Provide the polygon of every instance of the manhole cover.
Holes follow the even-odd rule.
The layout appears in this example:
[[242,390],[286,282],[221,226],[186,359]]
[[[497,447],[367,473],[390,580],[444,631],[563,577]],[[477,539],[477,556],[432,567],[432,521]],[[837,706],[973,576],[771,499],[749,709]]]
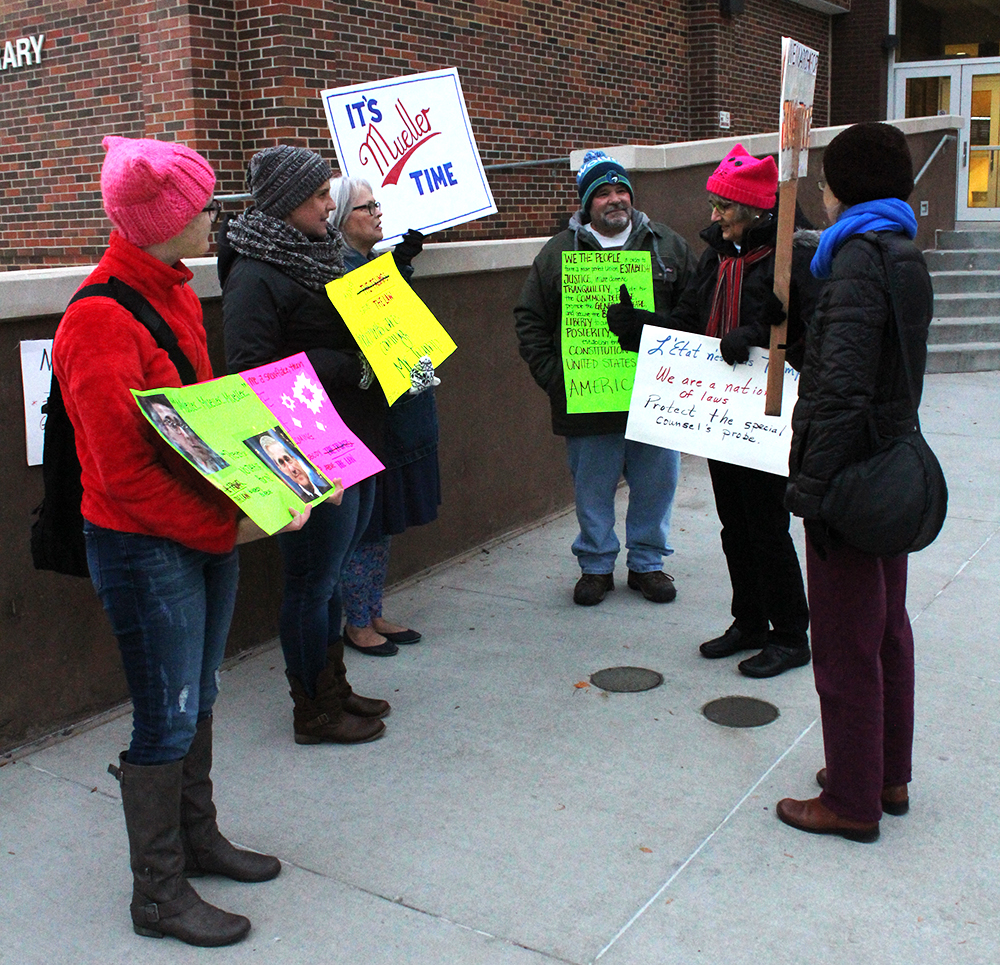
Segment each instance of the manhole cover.
[[728,696],[708,702],[702,709],[704,716],[715,723],[730,727],[754,727],[769,724],[779,717],[779,709],[772,704],[755,698],[741,696]]
[[652,689],[660,685],[663,681],[663,676],[658,672],[638,667],[615,667],[601,670],[591,675],[590,680],[592,684],[606,691],[615,692],[638,692]]

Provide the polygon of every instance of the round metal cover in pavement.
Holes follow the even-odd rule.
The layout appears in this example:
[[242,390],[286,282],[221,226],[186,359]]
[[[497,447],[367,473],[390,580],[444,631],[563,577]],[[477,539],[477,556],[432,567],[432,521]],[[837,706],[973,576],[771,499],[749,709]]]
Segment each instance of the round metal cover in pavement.
[[615,692],[638,692],[652,689],[660,685],[663,681],[663,676],[658,672],[644,668],[636,667],[615,667],[601,670],[591,675],[590,680],[592,684],[606,691]]
[[779,709],[771,703],[759,699],[743,696],[728,696],[708,702],[702,709],[704,716],[715,723],[730,727],[753,727],[767,725],[779,717]]

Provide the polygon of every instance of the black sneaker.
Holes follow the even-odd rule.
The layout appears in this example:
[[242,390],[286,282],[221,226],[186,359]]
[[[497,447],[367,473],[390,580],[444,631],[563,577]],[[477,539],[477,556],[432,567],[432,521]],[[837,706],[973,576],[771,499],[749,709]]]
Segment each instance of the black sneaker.
[[661,571],[653,571],[641,573],[629,570],[627,582],[629,588],[640,591],[647,600],[659,603],[667,603],[673,601],[676,597],[677,593],[672,576]]
[[584,573],[575,585],[573,597],[574,603],[584,606],[591,606],[599,604],[604,598],[607,591],[614,590],[614,580],[613,573],[603,574],[590,574]]

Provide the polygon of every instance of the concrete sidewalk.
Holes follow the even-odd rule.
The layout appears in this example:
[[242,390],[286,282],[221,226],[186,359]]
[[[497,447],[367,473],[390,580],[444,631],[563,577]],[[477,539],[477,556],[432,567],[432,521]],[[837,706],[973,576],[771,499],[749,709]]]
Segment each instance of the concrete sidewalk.
[[[294,745],[280,649],[249,655],[226,671],[216,713],[216,795],[223,831],[240,844],[279,855],[284,867],[278,880],[251,886],[208,877],[194,882],[204,898],[254,921],[243,944],[212,951],[134,936],[129,919],[130,873],[118,788],[105,768],[129,742],[130,717],[125,713],[43,749],[28,749],[0,767],[0,962],[12,965],[241,962],[376,965],[544,965],[555,962],[613,965],[853,963],[963,965],[1000,962],[1000,831],[997,801],[1000,659],[1000,372],[928,376],[921,413],[924,428],[945,469],[951,492],[949,520],[936,544],[911,558],[908,602],[917,641],[917,724],[911,812],[883,819],[881,840],[872,846],[804,834],[782,825],[773,814],[778,798],[815,796],[814,773],[823,763],[818,704],[809,667],[759,682],[740,676],[734,660],[705,661],[696,645],[728,627],[728,582],[705,462],[685,456],[672,533],[676,554],[666,563],[680,590],[675,603],[659,607],[626,588],[620,560],[617,589],[597,608],[573,606],[575,518],[570,513],[411,582],[390,595],[386,616],[422,629],[425,641],[385,660],[348,652],[349,676],[357,691],[393,702],[385,739],[356,747]],[[700,712],[706,701],[738,693],[776,703],[781,717],[765,727],[735,730],[710,723]],[[574,686],[599,669],[621,665],[649,667],[664,674],[663,686],[635,695]]]

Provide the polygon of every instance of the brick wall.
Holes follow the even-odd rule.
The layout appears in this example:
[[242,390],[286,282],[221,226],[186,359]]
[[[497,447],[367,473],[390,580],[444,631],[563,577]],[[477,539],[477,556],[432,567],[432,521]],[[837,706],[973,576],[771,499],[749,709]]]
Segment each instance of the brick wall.
[[[829,83],[828,18],[782,0],[748,0],[746,12],[729,19],[719,16],[717,0],[482,0],[390,0],[358,5],[319,0],[259,4],[248,0],[48,2],[9,0],[0,16],[2,39],[45,33],[42,63],[0,73],[5,96],[0,104],[0,267],[93,262],[104,247],[109,229],[99,198],[100,139],[109,133],[177,139],[205,153],[219,172],[219,193],[240,193],[247,159],[256,150],[283,140],[334,156],[318,93],[326,88],[451,66],[458,68],[484,165],[562,157],[583,146],[623,143],[659,143],[718,136],[718,110],[732,111],[734,135],[777,129],[780,36],[791,35],[822,52],[815,125],[825,124]],[[499,215],[437,235],[436,240],[532,236],[557,231],[576,204],[574,177],[563,165],[489,173]]]
[[831,125],[886,120],[887,94],[887,54],[881,46],[888,32],[889,0],[852,0],[850,16],[833,18],[832,27],[833,55],[835,80],[831,90]]

